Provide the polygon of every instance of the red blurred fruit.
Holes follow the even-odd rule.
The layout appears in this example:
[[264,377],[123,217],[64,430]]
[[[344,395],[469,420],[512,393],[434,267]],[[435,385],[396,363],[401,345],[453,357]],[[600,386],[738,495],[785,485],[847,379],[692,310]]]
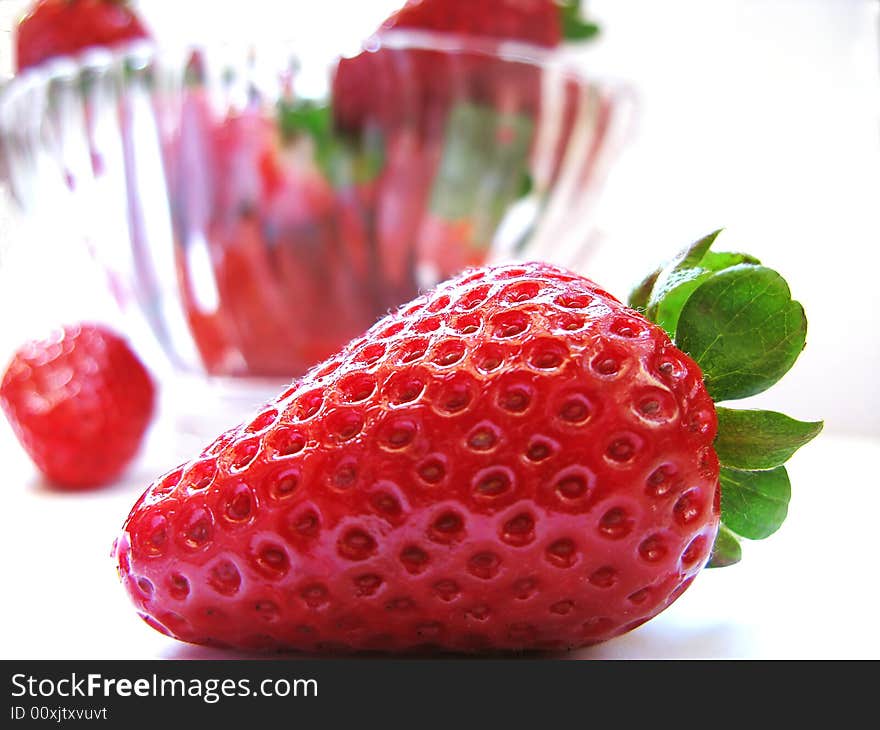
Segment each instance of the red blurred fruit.
[[553,0],[409,0],[404,6],[392,14],[382,25],[381,30],[406,29],[429,30],[500,39],[513,39],[551,48],[562,41],[562,28],[559,4]]
[[94,46],[111,47],[124,42],[148,38],[149,34],[137,15],[124,0],[38,0],[20,22],[16,34],[16,67],[19,72],[57,56],[71,55]]
[[[395,110],[399,119],[401,108],[408,108],[419,117],[423,125],[442,124],[452,98],[498,104],[513,99],[515,109],[535,114],[540,101],[540,75],[537,69],[525,63],[500,62],[490,56],[473,53],[450,54],[427,50],[383,49],[376,52],[367,51],[340,62],[334,80],[334,114],[341,129],[357,131],[373,123],[387,128],[390,110]],[[493,41],[516,41],[550,49],[563,42],[563,6],[553,0],[411,0],[383,23],[377,32],[412,30],[453,34],[460,37]]]
[[[180,142],[168,150],[178,243],[178,277],[188,320],[206,371],[216,374],[241,374],[291,377],[326,357],[371,321],[373,310],[360,304],[369,274],[363,222],[358,217],[363,207],[372,202],[371,184],[334,190],[322,172],[291,142],[284,142],[275,120],[260,109],[247,109],[216,119],[201,97],[189,97]],[[208,298],[197,294],[207,285],[212,292]]]
[[0,384],[0,404],[21,443],[39,470],[51,481],[60,487],[76,489],[100,485],[118,478],[138,451],[154,413],[155,391],[153,381],[142,363],[122,338],[100,325],[84,324],[66,327],[46,339],[29,343],[17,351]]

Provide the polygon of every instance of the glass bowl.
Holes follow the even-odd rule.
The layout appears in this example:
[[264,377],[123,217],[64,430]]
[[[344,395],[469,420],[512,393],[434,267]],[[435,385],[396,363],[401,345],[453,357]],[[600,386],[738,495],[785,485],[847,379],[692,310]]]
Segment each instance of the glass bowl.
[[56,261],[58,249],[83,243],[103,271],[110,293],[130,316],[129,332],[147,333],[174,375],[235,389],[249,406],[332,353],[390,309],[467,266],[512,259],[544,259],[578,269],[589,255],[591,209],[607,172],[628,133],[631,106],[625,85],[588,78],[559,53],[517,43],[465,39],[442,34],[394,31],[370,40],[359,54],[346,58],[283,47],[217,45],[177,48],[138,44],[51,62],[14,78],[0,97],[0,136],[6,179],[16,203],[40,231],[28,241],[42,261]]

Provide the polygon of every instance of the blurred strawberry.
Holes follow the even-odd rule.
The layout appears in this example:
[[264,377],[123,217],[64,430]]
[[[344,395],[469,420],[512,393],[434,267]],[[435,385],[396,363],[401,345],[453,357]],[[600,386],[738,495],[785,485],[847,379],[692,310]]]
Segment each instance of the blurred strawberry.
[[154,412],[155,386],[143,364],[120,336],[99,325],[84,324],[66,327],[43,340],[30,342],[16,352],[0,384],[0,404],[21,443],[39,470],[57,485],[71,490],[101,485],[117,478],[137,453]]
[[312,187],[317,188],[319,178],[327,194],[333,196],[335,209],[333,237],[337,250],[334,255],[340,258],[339,264],[347,270],[343,287],[347,296],[353,294],[369,301],[373,299],[380,271],[376,269],[376,257],[371,235],[374,222],[373,212],[377,195],[377,182],[387,158],[387,142],[384,137],[365,133],[357,142],[337,133],[333,126],[332,113],[328,105],[294,98],[291,94],[280,102],[278,109],[282,140],[282,163],[286,169],[306,172],[305,176],[312,179]]
[[295,327],[285,326],[286,309],[274,275],[270,268],[259,218],[252,211],[226,221],[216,223],[208,232],[210,243],[218,251],[215,269],[219,296],[227,316],[229,343],[239,355],[245,373],[256,375],[271,375],[287,372],[290,367],[296,335]]
[[379,193],[377,201],[375,232],[379,265],[383,273],[384,293],[381,309],[386,310],[417,294],[417,243],[419,227],[428,208],[432,184],[441,154],[442,136],[429,136],[420,141],[413,129],[394,129],[389,135],[386,164],[379,181]]
[[[286,213],[295,221],[318,215],[325,204],[321,191],[289,176],[280,158],[280,136],[274,119],[255,107],[228,115],[215,129],[213,154],[216,166],[216,197],[208,234],[209,245],[213,251],[219,294],[231,326],[232,342],[249,374],[268,375],[289,375],[308,363],[299,363],[298,344],[302,342],[303,334],[296,321],[285,287],[285,275],[273,248],[277,240],[269,241],[284,225],[277,217]],[[286,208],[280,208],[278,201],[286,201]]]
[[212,152],[216,167],[216,211],[236,218],[242,210],[257,210],[283,183],[283,175],[277,157],[280,142],[275,121],[258,108],[249,108],[239,111],[231,112],[219,123],[214,122],[213,147]]
[[22,71],[57,56],[71,55],[93,46],[111,47],[127,41],[148,38],[149,34],[139,18],[125,0],[38,0],[19,23],[16,33],[16,70]]
[[262,228],[263,244],[270,267],[276,278],[276,286],[284,301],[284,326],[294,340],[285,356],[296,353],[296,373],[333,352],[338,343],[350,335],[352,318],[359,324],[362,315],[361,294],[357,289],[358,281],[356,272],[352,270],[343,239],[339,236],[338,203],[336,193],[319,173],[305,165],[288,160],[285,164],[285,184],[267,203]]
[[364,294],[371,295],[374,289],[368,284],[374,281],[379,273],[375,269],[375,254],[373,250],[372,237],[378,188],[376,180],[347,186],[337,191],[335,198],[335,234],[343,250],[352,274],[364,290]]
[[[482,264],[497,227],[514,200],[526,189],[542,100],[542,70],[534,64],[485,54],[501,42],[514,41],[549,50],[568,40],[584,40],[596,34],[597,26],[581,21],[579,3],[548,0],[423,0],[410,2],[389,17],[376,33],[378,37],[394,31],[429,31],[479,41],[481,53],[382,47],[339,62],[333,85],[334,121],[340,131],[357,139],[366,134],[383,134],[388,154],[376,218],[381,264],[397,300],[413,295],[412,284],[429,285],[458,272],[461,266]],[[572,129],[574,104],[568,99],[561,110],[567,142]],[[562,153],[554,151],[549,174],[557,175]],[[404,166],[394,165],[398,150],[406,149]]]
[[[517,108],[535,113],[540,100],[540,74],[533,66],[495,59],[485,54],[467,53],[450,54],[440,51],[383,49],[378,51],[366,51],[353,58],[341,60],[334,78],[334,111],[340,128],[356,132],[371,123],[381,122],[388,109],[415,108],[422,119],[442,118],[451,100],[466,98],[474,101],[497,102],[505,97],[513,100]],[[558,46],[565,40],[581,41],[594,37],[599,27],[580,18],[580,0],[409,0],[406,5],[391,15],[378,30],[377,36],[389,31],[411,30],[444,33],[487,41],[516,41],[549,49]]]
[[[179,141],[169,151],[178,251],[179,279],[189,322],[205,366],[210,372],[290,377],[300,373],[368,325],[375,315],[376,259],[370,248],[377,176],[384,154],[380,141],[350,146],[332,134],[329,108],[287,98],[279,104],[276,116],[257,104],[218,118],[196,87],[186,100]],[[207,305],[197,295],[206,278],[213,279],[214,293]]]
[[549,47],[558,45],[562,39],[560,7],[554,0],[409,0],[402,8],[396,11],[383,23],[381,30],[407,29],[439,31],[471,36],[479,36],[502,39],[514,39]]

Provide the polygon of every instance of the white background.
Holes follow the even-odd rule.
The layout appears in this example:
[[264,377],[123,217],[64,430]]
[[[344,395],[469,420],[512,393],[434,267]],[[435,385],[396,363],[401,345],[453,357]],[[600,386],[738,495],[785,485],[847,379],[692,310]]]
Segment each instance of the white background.
[[[574,657],[880,657],[880,639],[874,615],[878,597],[874,524],[880,504],[875,466],[880,458],[880,314],[877,279],[880,266],[880,93],[877,3],[866,0],[595,0],[588,5],[604,26],[603,40],[582,54],[585,69],[629,81],[638,96],[640,112],[636,136],[611,178],[597,215],[602,242],[587,274],[621,296],[651,263],[705,232],[725,225],[719,245],[748,250],[784,273],[811,320],[807,350],[783,383],[757,401],[797,417],[826,420],[826,433],[790,462],[794,491],[789,520],[770,541],[746,545],[746,558],[738,567],[704,573],[674,607],[634,633]],[[123,483],[92,495],[66,496],[49,491],[34,474],[3,421],[0,430],[4,523],[0,543],[5,591],[0,607],[0,657],[72,657],[229,656],[178,644],[139,623],[117,584],[108,555],[113,536],[132,502],[151,478],[186,455],[172,431],[157,427],[144,454]],[[172,17],[176,34],[270,33],[287,36],[307,11],[310,25],[352,39],[377,24],[394,2],[354,0],[323,3],[249,1],[243,18],[240,3],[142,1],[156,28]],[[58,307],[44,270],[21,270],[15,251],[25,245],[5,201],[0,206],[0,357],[5,357],[21,333]],[[0,0],[0,32],[9,29],[22,2]],[[10,69],[7,33],[1,33],[0,74]]]

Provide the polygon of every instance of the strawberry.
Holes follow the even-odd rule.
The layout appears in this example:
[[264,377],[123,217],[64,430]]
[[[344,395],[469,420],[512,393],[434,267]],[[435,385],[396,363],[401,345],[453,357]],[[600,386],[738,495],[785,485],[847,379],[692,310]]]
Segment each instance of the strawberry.
[[78,489],[100,485],[116,479],[136,454],[153,415],[155,392],[153,381],[136,355],[122,338],[100,325],[83,324],[65,327],[44,340],[31,342],[16,352],[0,384],[0,404],[24,448],[40,471],[60,488]]
[[[465,52],[454,56],[429,51],[383,49],[377,52],[366,51],[352,58],[341,59],[334,77],[333,96],[336,121],[342,129],[356,131],[375,123],[387,127],[393,115],[389,110],[409,107],[425,126],[442,124],[452,99],[464,95],[473,100],[499,104],[512,99],[522,110],[535,114],[540,96],[540,76],[531,65],[497,61],[488,56]],[[516,41],[548,49],[557,47],[565,40],[582,41],[594,37],[599,27],[580,18],[580,2],[549,0],[410,0],[386,20],[375,34],[379,37],[391,31],[430,31],[486,41]]]
[[[631,301],[669,326],[697,360],[675,345],[666,330],[581,276],[541,263],[470,270],[390,314],[266,405],[251,421],[223,434],[197,457],[154,482],[134,505],[113,548],[120,577],[140,615],[154,628],[185,641],[231,647],[401,651],[425,646],[462,651],[574,647],[602,641],[634,628],[672,604],[709,560],[717,566],[736,562],[739,535],[762,538],[779,526],[787,482],[781,462],[819,430],[822,424],[802,424],[779,414],[716,408],[712,400],[745,396],[767,387],[790,366],[805,341],[802,311],[776,273],[739,254],[712,254],[707,236],[647,280]],[[762,337],[739,340],[749,328],[760,328]]]
[[[598,27],[580,20],[579,2],[556,2],[552,0],[426,0],[409,3],[388,18],[376,33],[379,47],[339,61],[333,80],[332,111],[337,134],[356,141],[378,137],[384,141],[390,169],[396,148],[409,147],[407,173],[396,178],[408,182],[401,202],[380,197],[379,224],[391,217],[404,221],[403,227],[382,228],[378,248],[383,254],[403,241],[406,255],[388,256],[391,283],[384,290],[399,293],[407,289],[393,284],[408,278],[427,286],[460,271],[463,264],[482,264],[500,222],[514,200],[521,196],[535,157],[536,130],[542,101],[542,70],[536,63],[492,56],[491,50],[509,39],[549,50],[566,40],[583,40],[596,34]],[[380,42],[401,30],[454,35],[463,47],[453,52],[431,50],[429,37],[415,39],[426,43],[421,47]],[[552,180],[559,170],[578,107],[576,100],[567,97],[558,117],[562,119],[548,179],[541,177],[541,184]],[[475,50],[468,50],[468,42],[476,42]],[[571,81],[565,88],[577,91]]]
[[97,46],[111,47],[129,41],[148,38],[149,34],[137,15],[124,0],[38,0],[20,22],[16,34],[16,67],[19,72],[57,56],[75,54],[87,48]]
[[562,41],[562,27],[560,5],[553,0],[408,0],[402,8],[394,12],[382,25],[382,30],[406,29],[427,30],[501,39],[515,39],[541,46],[554,47]]

